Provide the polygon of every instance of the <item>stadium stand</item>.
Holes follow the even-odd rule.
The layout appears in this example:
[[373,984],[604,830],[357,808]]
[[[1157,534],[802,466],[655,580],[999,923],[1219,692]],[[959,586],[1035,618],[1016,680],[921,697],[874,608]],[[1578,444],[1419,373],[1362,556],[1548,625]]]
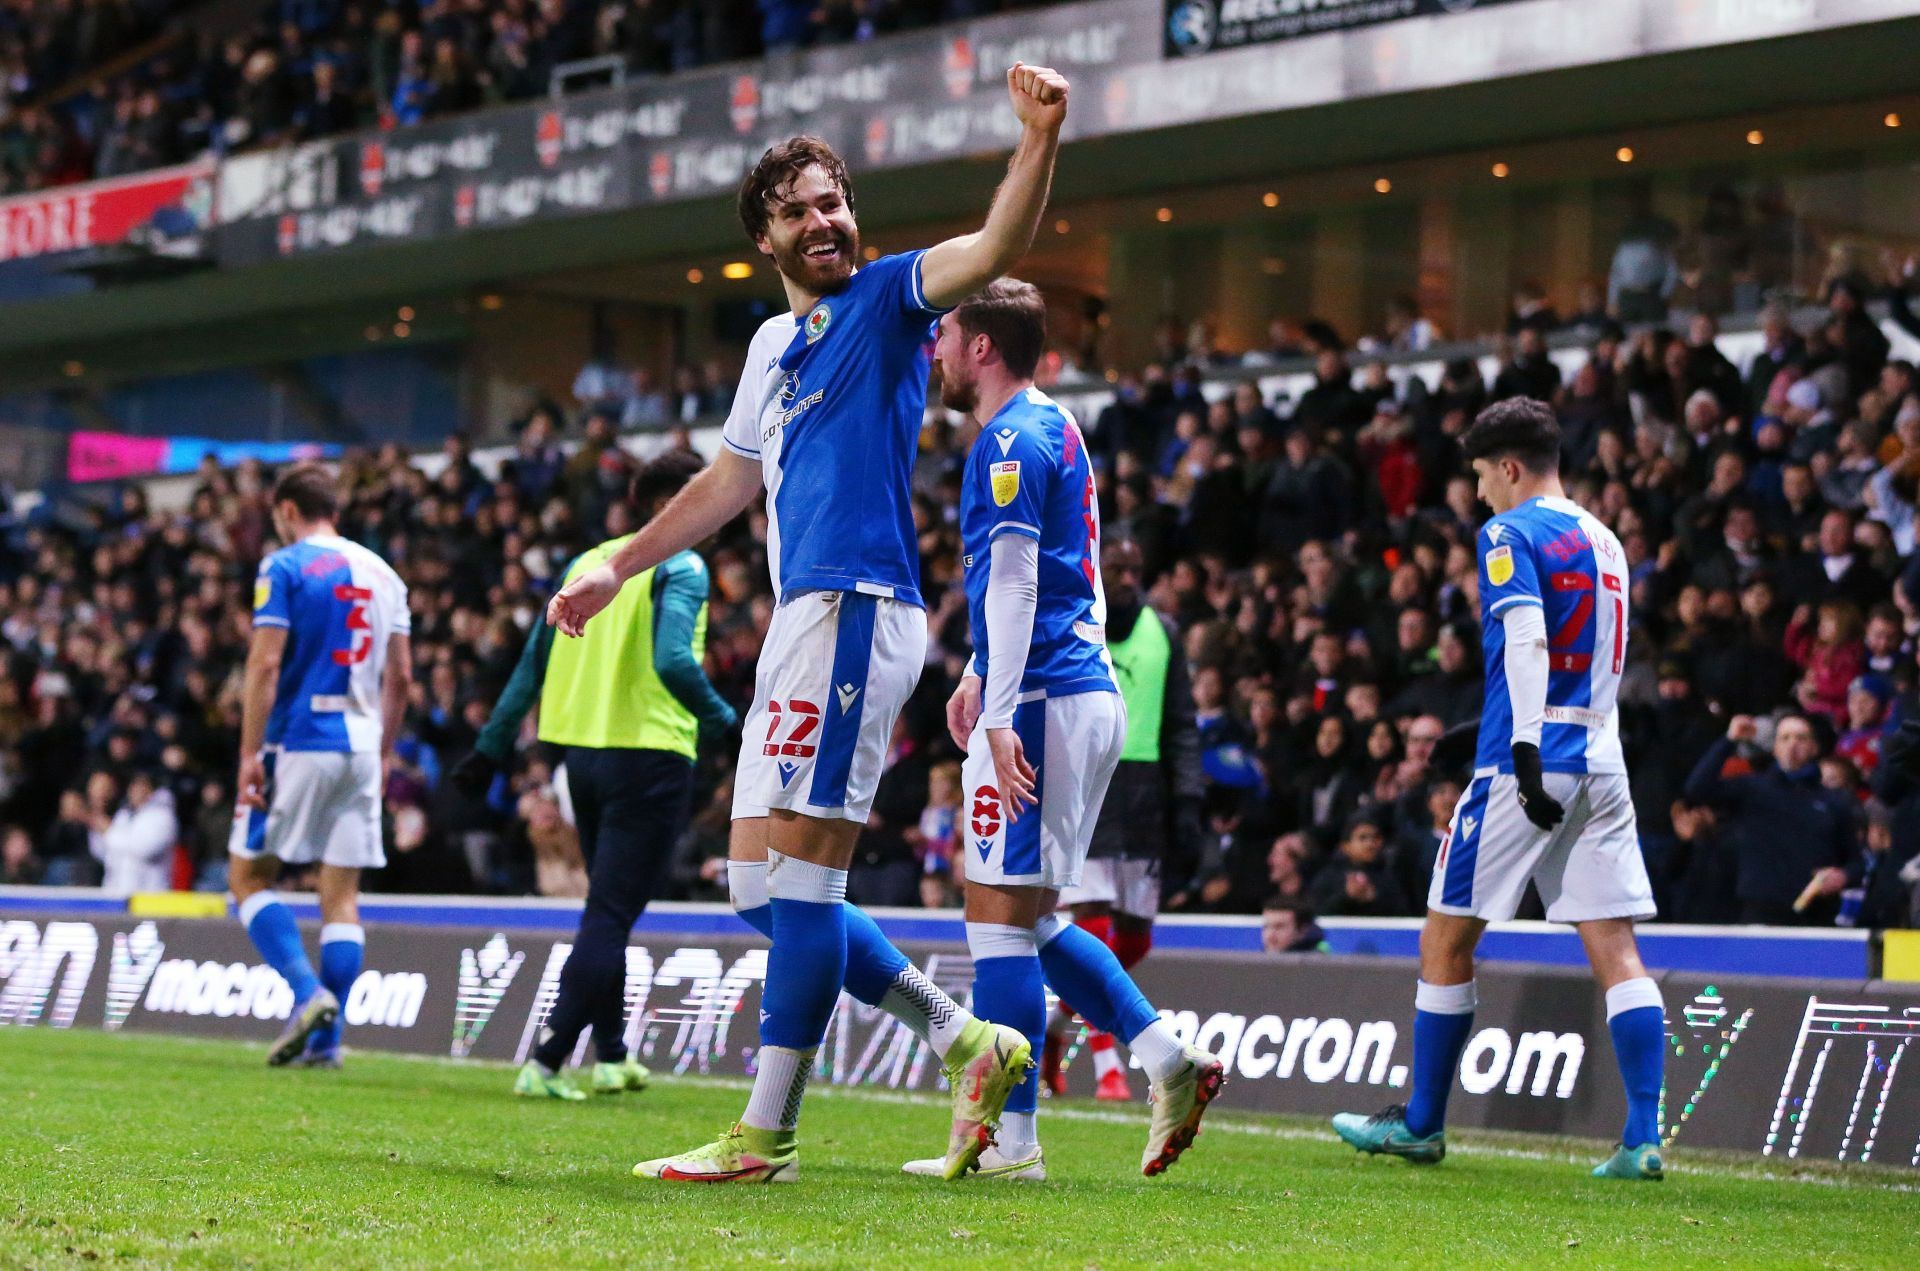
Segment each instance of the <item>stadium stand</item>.
[[[1664,917],[1681,922],[1912,923],[1920,808],[1908,757],[1920,728],[1920,557],[1913,552],[1920,465],[1920,385],[1863,302],[1891,300],[1890,330],[1914,331],[1903,287],[1849,275],[1827,280],[1824,309],[1766,312],[1759,332],[1734,341],[1700,318],[1681,331],[1516,311],[1513,341],[1426,350],[1426,364],[1356,353],[1322,322],[1288,323],[1280,360],[1213,349],[1206,323],[1169,323],[1156,360],[1102,381],[1068,365],[1061,396],[1106,405],[1084,421],[1100,466],[1105,531],[1142,544],[1152,602],[1183,631],[1209,780],[1207,837],[1168,863],[1169,908],[1247,914],[1288,899],[1326,917],[1417,914],[1458,782],[1441,734],[1478,716],[1480,671],[1471,534],[1484,517],[1458,459],[1457,437],[1483,403],[1526,391],[1554,399],[1566,424],[1570,492],[1618,532],[1631,563],[1633,637],[1622,711],[1643,841]],[[178,849],[146,866],[180,886],[221,889],[250,577],[270,534],[259,463],[224,471],[209,460],[182,509],[156,513],[139,487],[78,491],[9,526],[0,553],[0,820],[5,882],[126,879],[159,837]],[[373,886],[394,891],[569,892],[579,881],[545,757],[535,751],[475,803],[444,777],[465,754],[557,578],[582,546],[633,527],[621,495],[637,454],[695,443],[682,417],[712,422],[713,394],[688,377],[668,411],[581,376],[577,419],[551,403],[529,413],[504,451],[476,457],[457,435],[439,453],[409,457],[396,446],[346,455],[344,531],[396,562],[413,589],[417,689],[387,793],[393,863]],[[864,904],[945,903],[952,818],[942,706],[968,650],[954,520],[960,455],[946,419],[933,416],[923,436],[916,509],[937,654],[902,725],[850,885]],[[714,544],[710,670],[724,695],[744,703],[771,610],[762,515],[733,524]],[[707,754],[696,820],[679,852],[670,894],[701,899],[722,894],[730,747]],[[1847,838],[1810,844],[1779,833],[1780,818],[1818,800],[1844,811]],[[1788,711],[1810,721],[1813,754],[1763,746]],[[1831,869],[1818,897],[1796,909],[1814,869]],[[656,426],[621,436],[620,415]]]
[[130,0],[54,5],[37,0],[8,0],[0,18],[0,196],[178,163],[198,156],[329,136],[365,126],[391,127],[547,93],[556,70],[582,61],[652,76],[797,47],[858,42],[896,31],[1034,5],[1033,0],[510,0],[426,0],[402,4],[356,0],[277,0],[233,14],[231,4]]
[[[1452,799],[1441,736],[1478,715],[1480,666],[1470,537],[1481,516],[1456,441],[1481,404],[1520,393],[1554,399],[1566,423],[1572,493],[1617,531],[1632,561],[1634,639],[1623,709],[1644,842],[1664,915],[1672,919],[1901,925],[1914,920],[1920,801],[1903,760],[1920,738],[1920,557],[1913,552],[1920,465],[1920,387],[1888,333],[1920,334],[1901,278],[1844,240],[1822,246],[1764,182],[1750,204],[1718,182],[1687,194],[1700,213],[1683,229],[1645,205],[1626,220],[1604,269],[1563,318],[1538,283],[1520,282],[1499,341],[1448,344],[1412,298],[1392,300],[1377,329],[1345,339],[1325,322],[1276,318],[1263,348],[1223,350],[1206,315],[1160,322],[1149,362],[1110,367],[1094,325],[1056,354],[1049,373],[1080,408],[1100,464],[1106,531],[1141,543],[1153,600],[1183,631],[1209,772],[1208,836],[1169,864],[1170,908],[1242,913],[1297,900],[1324,917],[1417,913]],[[388,128],[548,92],[558,68],[589,61],[648,76],[1029,6],[1016,0],[419,0],[3,2],[0,7],[0,195],[374,126]],[[253,460],[228,471],[209,461],[181,507],[152,507],[142,485],[66,491],[4,526],[0,572],[0,880],[221,887],[250,575],[269,538],[268,471]],[[447,782],[572,554],[632,524],[620,496],[637,454],[693,441],[729,396],[725,368],[687,365],[663,379],[589,362],[570,397],[526,412],[504,454],[474,455],[460,437],[423,456],[389,445],[346,455],[347,531],[398,562],[415,591],[419,688],[388,797],[395,862],[376,884],[390,890],[566,893],[579,879],[542,755],[474,802]],[[950,747],[938,717],[967,644],[953,521],[960,455],[945,421],[929,422],[918,473],[923,564],[939,651],[906,722],[853,878],[857,898],[880,905],[949,901]],[[717,542],[711,661],[721,691],[744,703],[769,613],[763,519],[750,516]],[[682,851],[674,895],[717,896],[729,778],[718,746],[701,774],[705,807]],[[1844,809],[1857,832],[1794,856],[1767,827],[1816,800]],[[204,398],[224,397],[251,423],[250,371],[218,371],[199,398],[173,380],[142,406],[205,420]],[[1782,773],[1766,748],[1783,711],[1805,712],[1817,755]],[[1753,331],[1722,338],[1714,314],[1753,313],[1764,296],[1810,297],[1807,309],[1767,308]],[[68,431],[83,423],[50,391],[51,421]],[[1822,895],[1796,908],[1816,867]]]

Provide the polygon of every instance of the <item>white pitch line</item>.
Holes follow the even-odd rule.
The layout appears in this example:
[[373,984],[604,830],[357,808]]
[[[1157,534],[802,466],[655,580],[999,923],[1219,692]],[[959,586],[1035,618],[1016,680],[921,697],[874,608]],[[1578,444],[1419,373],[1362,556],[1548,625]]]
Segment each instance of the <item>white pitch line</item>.
[[[1884,1181],[1874,1178],[1853,1179],[1821,1174],[1784,1175],[1765,1170],[1689,1163],[1676,1173],[1832,1187],[1872,1187],[1896,1193],[1920,1194],[1920,1184]],[[809,1095],[912,1106],[934,1106],[946,1102],[942,1095],[821,1085],[809,1087]],[[1230,1119],[1207,1121],[1206,1130],[1289,1141],[1330,1143],[1329,1133],[1294,1126],[1267,1125]],[[1581,1155],[1476,1143],[1465,1149],[1471,1155],[1569,1165],[1585,1163]],[[1055,1108],[1042,1103],[1041,1117],[1091,1123],[1144,1127],[1144,1116],[1086,1108]],[[391,1052],[365,1052],[371,1056],[436,1066],[483,1067],[511,1071],[518,1067],[510,1062]],[[742,1077],[655,1074],[654,1081],[666,1085],[704,1086],[749,1091],[753,1081]]]
[[[1920,1193],[1920,1184],[1858,1180],[1821,1175],[1784,1175],[1762,1170],[1689,1164],[1678,1173],[1839,1187],[1868,1186],[1901,1193]],[[1269,1125],[1229,1119],[1206,1121],[1205,1130],[1290,1141],[1331,1144],[1330,1133],[1295,1126]],[[808,1095],[911,1106],[930,1106],[943,1103],[945,1097],[929,1094],[823,1085],[809,1087]],[[1146,1116],[1079,1107],[1056,1108],[1043,1103],[1040,1112],[1041,1120],[1054,1119],[1145,1128]],[[1586,1164],[1586,1157],[1572,1152],[1557,1153],[1474,1142],[1464,1150],[1471,1155],[1569,1165]],[[749,1091],[753,1083],[744,1077],[660,1077],[669,1084],[709,1085]]]

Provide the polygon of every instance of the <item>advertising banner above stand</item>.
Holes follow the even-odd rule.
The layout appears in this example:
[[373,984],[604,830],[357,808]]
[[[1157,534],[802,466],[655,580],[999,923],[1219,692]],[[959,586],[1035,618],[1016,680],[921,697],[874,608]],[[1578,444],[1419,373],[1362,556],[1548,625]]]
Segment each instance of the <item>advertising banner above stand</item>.
[[1165,0],[1164,46],[1167,57],[1196,55],[1255,44],[1348,30],[1416,17],[1455,15],[1511,2],[1515,0]]
[[1007,105],[1004,73],[1016,61],[1055,66],[1071,79],[1073,98],[1062,137],[1068,142],[1453,86],[1912,16],[1912,0],[1805,0],[1677,5],[1668,0],[1096,0],[996,16],[850,45],[779,53],[760,60],[698,69],[561,98],[504,106],[428,123],[231,157],[220,165],[217,259],[227,267],[733,193],[764,148],[803,131],[824,137],[860,172],[1004,153],[1016,142],[1018,126]]

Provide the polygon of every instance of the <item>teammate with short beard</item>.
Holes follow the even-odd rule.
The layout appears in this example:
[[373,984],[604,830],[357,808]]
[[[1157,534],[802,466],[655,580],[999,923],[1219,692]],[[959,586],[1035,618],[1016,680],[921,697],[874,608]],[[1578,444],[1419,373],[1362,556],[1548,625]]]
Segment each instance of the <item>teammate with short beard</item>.
[[[1107,607],[1099,572],[1100,528],[1093,469],[1077,422],[1032,383],[1045,338],[1045,302],[1032,284],[1001,278],[941,319],[936,350],[943,405],[969,414],[971,441],[960,498],[963,569],[975,655],[948,707],[949,733],[966,752],[960,849],[965,854],[967,940],[974,960],[974,1007],[1038,1040],[1046,1025],[1045,983],[1086,1012],[1096,1026],[1124,1038],[1152,1082],[1152,1114],[1141,1170],[1150,1177],[1165,1172],[1195,1140],[1201,1118],[1226,1078],[1220,1058],[1183,1043],[1142,994],[1107,945],[1057,911],[1061,891],[1080,882],[1095,824],[1129,734],[1127,713],[1106,648]],[[1032,1181],[1047,1177],[1036,1128],[1038,1081],[1029,1074],[1010,1096],[997,1142],[978,1158],[981,1175]],[[908,1173],[952,1176],[951,1162],[936,1158],[908,1163]]]

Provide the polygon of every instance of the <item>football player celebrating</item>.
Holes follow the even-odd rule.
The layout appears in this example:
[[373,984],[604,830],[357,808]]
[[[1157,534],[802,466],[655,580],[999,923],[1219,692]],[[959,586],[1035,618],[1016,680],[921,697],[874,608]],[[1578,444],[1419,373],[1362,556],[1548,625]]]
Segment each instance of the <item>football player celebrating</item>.
[[738,205],[744,229],[781,273],[790,311],[768,320],[752,340],[718,459],[612,558],[573,579],[551,602],[548,620],[572,636],[611,600],[625,580],[720,529],[765,487],[777,608],[761,656],[737,774],[729,882],[736,910],[771,938],[754,1093],[740,1122],[716,1141],[687,1153],[641,1162],[635,1173],[671,1181],[766,1182],[797,1178],[799,1110],[817,1050],[842,986],[908,1021],[941,1054],[955,1098],[948,1165],[957,1174],[973,1168],[1011,1091],[1033,1061],[1021,1032],[975,1019],[932,985],[844,897],[854,844],[868,816],[894,724],[923,667],[927,631],[911,505],[911,476],[925,404],[929,326],[941,313],[1007,270],[1029,247],[1046,202],[1067,102],[1068,82],[1053,70],[1016,64],[1007,74],[1011,105],[1023,129],[1006,178],[980,231],[862,266],[852,187],[842,159],[818,138],[798,137],[768,151],[743,182]]

